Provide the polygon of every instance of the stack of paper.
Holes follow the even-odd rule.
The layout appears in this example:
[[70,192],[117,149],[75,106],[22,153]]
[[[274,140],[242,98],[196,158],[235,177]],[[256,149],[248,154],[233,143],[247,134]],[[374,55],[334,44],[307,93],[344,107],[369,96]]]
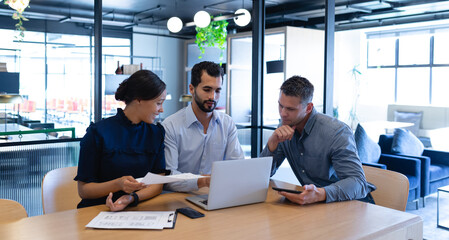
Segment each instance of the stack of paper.
[[176,211],[122,211],[120,212],[101,212],[92,220],[85,226],[91,228],[112,229],[153,229],[174,228],[176,220]]
[[7,67],[6,63],[2,62],[0,62],[0,72],[7,72]]

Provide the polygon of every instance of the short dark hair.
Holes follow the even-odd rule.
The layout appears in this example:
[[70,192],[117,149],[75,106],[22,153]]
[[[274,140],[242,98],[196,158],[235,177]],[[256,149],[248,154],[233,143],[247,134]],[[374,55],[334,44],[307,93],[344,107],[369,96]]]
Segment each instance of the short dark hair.
[[302,105],[303,104],[307,104],[311,102],[313,97],[314,87],[312,83],[308,80],[306,78],[295,75],[286,80],[282,85],[281,88],[282,93],[283,93],[288,96],[300,97]]
[[166,88],[166,84],[154,73],[148,70],[139,70],[123,81],[119,86],[115,94],[115,100],[123,101],[127,104],[131,103],[134,99],[141,100],[151,100],[157,98]]
[[224,73],[223,68],[219,65],[213,62],[208,61],[204,61],[194,65],[191,71],[191,84],[195,87],[197,87],[201,82],[201,77],[203,73],[205,70],[207,74],[213,77],[221,77],[222,81]]

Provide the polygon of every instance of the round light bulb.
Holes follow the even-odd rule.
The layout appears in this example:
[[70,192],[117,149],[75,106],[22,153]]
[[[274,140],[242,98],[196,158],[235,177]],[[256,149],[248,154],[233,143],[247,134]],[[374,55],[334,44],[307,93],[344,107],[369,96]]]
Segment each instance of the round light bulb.
[[15,1],[9,1],[7,4],[13,9],[19,12],[20,13],[22,13],[29,5],[30,0],[17,0]]
[[203,28],[207,27],[210,23],[211,19],[210,14],[205,11],[198,11],[194,16],[194,23],[195,23],[197,27]]
[[234,17],[234,22],[239,26],[243,26],[241,27],[248,25],[251,20],[251,16],[248,10],[244,9],[239,9],[234,13],[237,14],[241,14],[243,13],[245,15],[242,15]]
[[176,17],[171,17],[167,22],[167,27],[170,32],[176,33],[180,31],[182,29],[183,25],[182,20],[180,18]]

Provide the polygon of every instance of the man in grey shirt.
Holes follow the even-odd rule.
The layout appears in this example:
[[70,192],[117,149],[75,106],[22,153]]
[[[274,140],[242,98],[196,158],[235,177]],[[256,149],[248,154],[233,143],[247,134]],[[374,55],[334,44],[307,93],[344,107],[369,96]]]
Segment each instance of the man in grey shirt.
[[314,87],[305,77],[294,76],[282,83],[279,99],[279,111],[282,122],[281,126],[277,128],[269,139],[266,146],[262,152],[261,156],[273,156],[273,165],[272,176],[286,157],[299,182],[304,186],[305,191],[299,194],[281,192],[279,193],[293,202],[300,204],[306,204],[323,201],[330,202],[365,198],[374,187],[367,183],[357,152],[354,138],[351,129],[341,121],[323,114],[316,111],[312,102]]

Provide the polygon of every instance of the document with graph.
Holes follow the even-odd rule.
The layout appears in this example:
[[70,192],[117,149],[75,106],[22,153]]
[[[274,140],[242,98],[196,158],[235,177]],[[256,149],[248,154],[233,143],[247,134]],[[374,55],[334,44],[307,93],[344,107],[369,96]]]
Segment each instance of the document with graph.
[[177,214],[176,211],[132,211],[110,212],[102,211],[92,220],[85,226],[89,228],[108,229],[155,229],[174,228]]

